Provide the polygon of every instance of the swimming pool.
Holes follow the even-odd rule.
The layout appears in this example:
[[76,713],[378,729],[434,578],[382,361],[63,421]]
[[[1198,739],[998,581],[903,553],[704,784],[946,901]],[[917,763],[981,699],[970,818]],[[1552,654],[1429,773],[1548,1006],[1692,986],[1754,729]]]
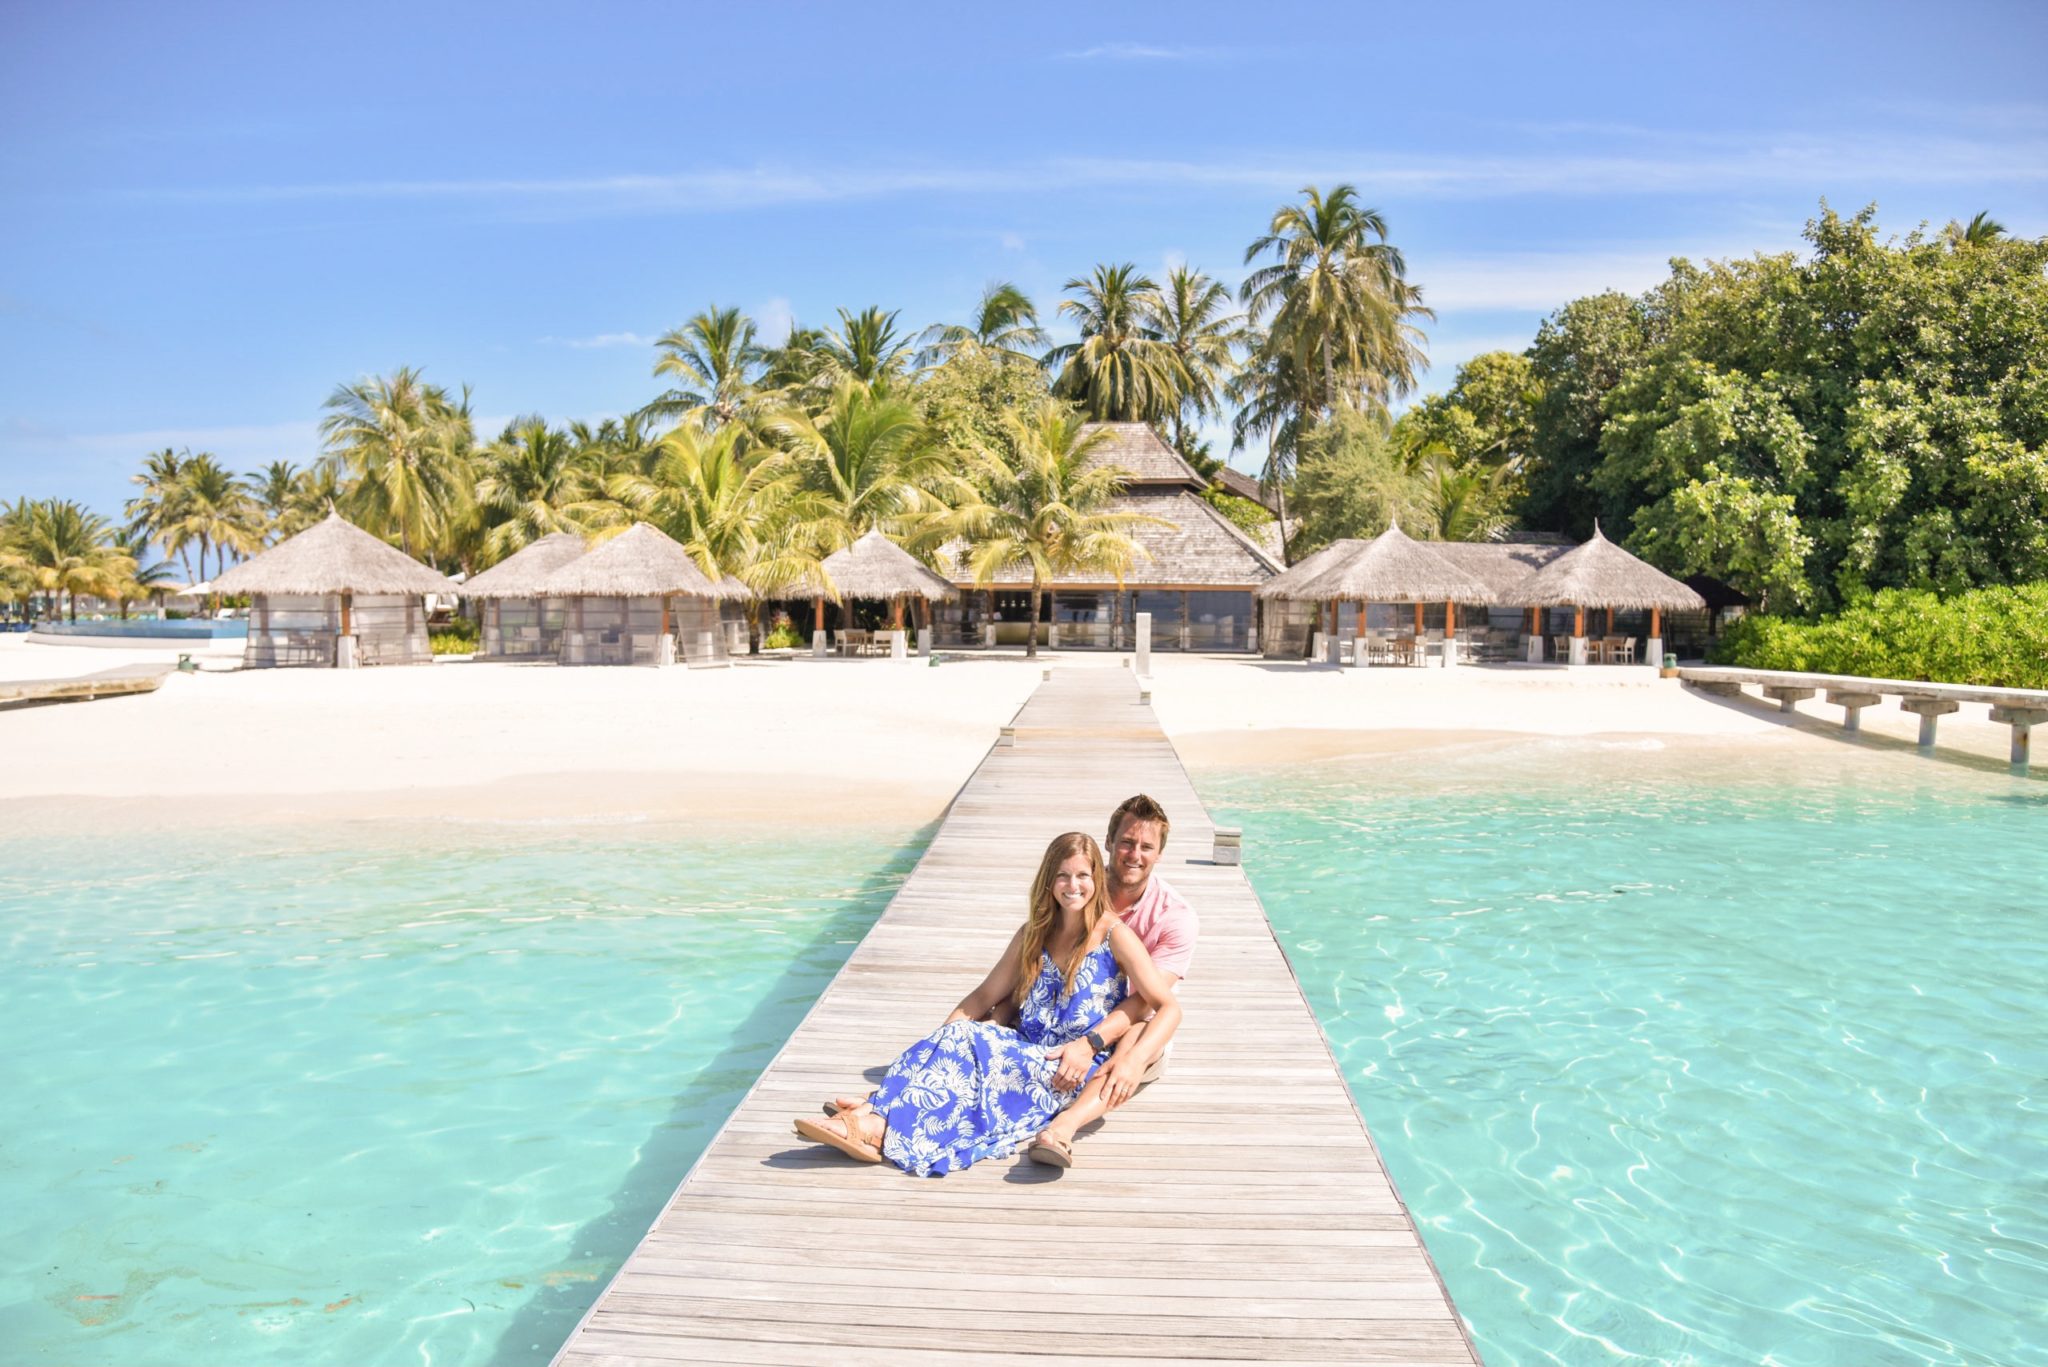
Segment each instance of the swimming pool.
[[800,842],[748,831],[436,827],[368,826],[0,845],[0,1029],[7,1043],[0,1082],[0,1358],[11,1364],[544,1364],[651,1222],[675,1184],[883,907],[915,858],[912,832],[806,828]]
[[2040,1004],[2048,978],[2048,787],[1849,746],[1818,760],[1686,754],[1637,743],[1549,742],[1198,776],[1207,802],[1243,826],[1246,865],[1399,1186],[1489,1364],[2019,1364],[2048,1362],[2040,1309],[2048,1300],[2048,1051]]

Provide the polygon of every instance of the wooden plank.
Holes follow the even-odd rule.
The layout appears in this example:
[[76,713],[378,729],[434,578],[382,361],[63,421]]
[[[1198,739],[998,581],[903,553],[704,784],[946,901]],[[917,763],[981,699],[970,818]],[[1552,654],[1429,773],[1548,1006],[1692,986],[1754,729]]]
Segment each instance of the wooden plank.
[[[683,1361],[944,1363],[993,1354],[1041,1363],[1138,1361],[1476,1363],[1476,1356],[1241,869],[1208,863],[1213,824],[1126,670],[1057,669],[1015,718],[1016,744],[991,748],[895,898],[684,1179],[660,1217],[555,1358],[559,1367],[610,1367]],[[935,1026],[1001,951],[1023,910],[1023,893],[1047,840],[1065,828],[1101,837],[1110,810],[1138,790],[1157,798],[1175,821],[1159,871],[1197,907],[1203,934],[1181,999],[1187,1013],[1165,1076],[1078,1143],[1079,1167],[1060,1173],[1016,1156],[931,1181],[849,1161],[795,1138],[789,1125],[831,1095],[865,1093],[893,1053]]]

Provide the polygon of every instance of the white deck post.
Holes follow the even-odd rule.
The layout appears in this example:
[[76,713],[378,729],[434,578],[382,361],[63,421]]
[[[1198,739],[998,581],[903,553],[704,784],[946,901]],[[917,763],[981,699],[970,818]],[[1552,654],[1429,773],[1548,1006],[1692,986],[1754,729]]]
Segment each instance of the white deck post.
[[334,666],[339,669],[353,669],[359,666],[358,639],[355,635],[338,635],[335,639],[335,653]]
[[1212,851],[1212,863],[1219,865],[1241,865],[1241,830],[1237,828],[1216,827],[1213,832]]
[[1930,751],[1935,747],[1938,717],[1956,712],[1960,704],[1953,700],[1921,696],[1906,696],[1899,699],[1900,710],[1920,716],[1918,746],[1922,751]]
[[812,653],[815,658],[824,659],[828,653],[828,633],[822,629],[815,629],[812,634]]
[[1582,666],[1587,664],[1587,638],[1580,636],[1570,637],[1569,646],[1568,663],[1575,666]]
[[1366,626],[1364,614],[1360,613],[1353,638],[1353,666],[1361,668],[1367,665],[1369,656],[1368,641],[1368,630]]
[[891,660],[903,661],[908,659],[907,638],[906,631],[900,629],[889,632]]
[[2024,777],[2028,774],[2030,758],[2030,732],[2033,725],[2048,720],[2048,708],[1993,706],[1990,710],[1990,721],[2008,724],[2011,729],[2010,763],[2012,772],[2017,776]]
[[1149,678],[1152,634],[1152,614],[1148,612],[1136,613],[1136,669],[1140,678]]
[[1544,640],[1541,634],[1530,634],[1525,637],[1525,658],[1528,663],[1542,663],[1544,658]]
[[1843,730],[1849,733],[1860,733],[1860,713],[1863,708],[1877,704],[1882,699],[1878,693],[1841,690],[1828,690],[1825,700],[1832,705],[1838,705],[1844,708]]
[[1453,629],[1446,629],[1443,635],[1441,655],[1441,665],[1447,669],[1458,665],[1458,643]]
[[1646,639],[1644,658],[1645,664],[1652,668],[1661,668],[1664,661],[1664,651],[1661,637],[1652,636]]

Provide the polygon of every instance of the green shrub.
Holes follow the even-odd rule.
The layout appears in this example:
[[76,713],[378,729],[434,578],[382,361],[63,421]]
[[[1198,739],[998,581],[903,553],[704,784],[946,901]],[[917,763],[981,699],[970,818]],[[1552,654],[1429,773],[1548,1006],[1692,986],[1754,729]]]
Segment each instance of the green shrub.
[[2007,687],[2048,688],[2048,582],[2010,587],[1985,588],[1945,597],[1922,591],[1886,590],[1838,614],[1811,622],[1761,615],[1744,616],[1725,633],[1710,656],[1714,662],[1741,667]]
[[791,622],[784,620],[779,622],[763,637],[763,649],[799,648],[806,642]]
[[435,656],[473,654],[478,646],[478,628],[476,623],[467,618],[457,617],[446,623],[431,625],[429,629],[430,646]]

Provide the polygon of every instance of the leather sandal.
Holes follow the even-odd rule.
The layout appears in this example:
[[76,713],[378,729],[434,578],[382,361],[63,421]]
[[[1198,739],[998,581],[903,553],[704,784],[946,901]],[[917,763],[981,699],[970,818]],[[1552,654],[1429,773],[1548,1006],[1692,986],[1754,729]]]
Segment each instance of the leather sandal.
[[865,1163],[880,1163],[884,1158],[879,1148],[862,1141],[854,1131],[850,1120],[841,1119],[841,1131],[834,1131],[818,1121],[805,1118],[794,1120],[794,1129],[798,1136],[836,1149],[850,1157]]
[[1066,1169],[1073,1168],[1075,1161],[1071,1145],[1042,1133],[1033,1142],[1027,1150],[1027,1156],[1030,1160],[1045,1165]]

